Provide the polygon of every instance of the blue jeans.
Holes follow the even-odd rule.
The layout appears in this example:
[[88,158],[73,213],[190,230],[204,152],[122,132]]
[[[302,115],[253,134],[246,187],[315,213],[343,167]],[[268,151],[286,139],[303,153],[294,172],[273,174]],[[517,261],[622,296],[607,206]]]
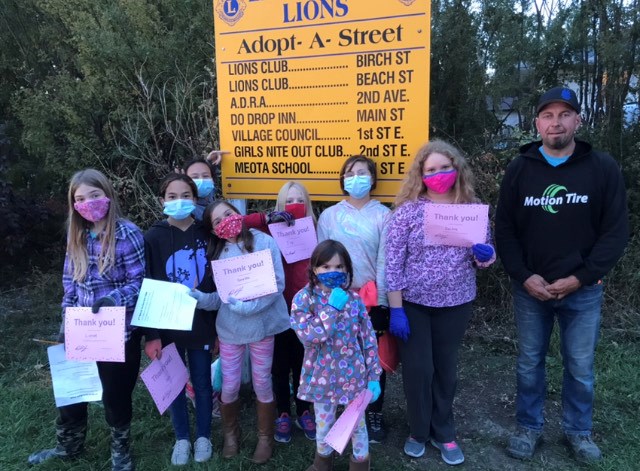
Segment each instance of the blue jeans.
[[[184,362],[186,353],[188,357],[188,364],[191,380],[195,394],[196,434],[196,438],[203,437],[210,438],[211,434],[212,410],[212,394],[211,369],[212,355],[210,350],[196,349],[187,349],[177,347],[178,352]],[[190,439],[190,431],[187,402],[184,388],[169,408],[172,422],[177,440]]]
[[513,282],[514,309],[518,335],[519,353],[517,361],[517,384],[516,415],[517,423],[523,427],[537,431],[541,431],[543,427],[543,408],[546,390],[545,369],[545,359],[556,316],[560,330],[560,337],[563,366],[562,406],[563,410],[562,425],[564,432],[570,434],[590,434],[592,427],[592,419],[594,396],[594,356],[598,339],[603,288],[601,284],[584,286],[561,300],[540,301],[530,296],[520,284]]

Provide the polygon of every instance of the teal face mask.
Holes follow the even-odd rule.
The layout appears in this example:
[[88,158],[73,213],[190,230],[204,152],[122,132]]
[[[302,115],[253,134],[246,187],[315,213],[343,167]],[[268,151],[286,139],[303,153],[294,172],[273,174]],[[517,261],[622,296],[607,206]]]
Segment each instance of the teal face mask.
[[197,187],[197,193],[199,198],[204,198],[210,195],[213,191],[215,187],[212,179],[207,178],[205,179],[193,179],[193,180]]
[[348,192],[350,196],[356,199],[361,199],[365,197],[371,190],[372,182],[371,176],[367,175],[355,175],[357,176],[349,177],[344,179],[344,189]]
[[195,210],[195,205],[192,200],[178,199],[177,200],[165,201],[163,213],[168,216],[174,218],[172,219],[181,220],[186,218]]

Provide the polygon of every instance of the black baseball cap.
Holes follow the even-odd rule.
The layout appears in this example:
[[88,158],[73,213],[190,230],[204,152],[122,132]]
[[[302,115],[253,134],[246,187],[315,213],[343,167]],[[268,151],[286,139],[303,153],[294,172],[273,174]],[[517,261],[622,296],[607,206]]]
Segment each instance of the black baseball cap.
[[539,114],[542,109],[549,104],[556,102],[560,102],[565,103],[575,110],[579,115],[580,111],[580,105],[578,102],[577,97],[574,91],[565,87],[556,87],[549,90],[540,97],[536,109],[536,115]]

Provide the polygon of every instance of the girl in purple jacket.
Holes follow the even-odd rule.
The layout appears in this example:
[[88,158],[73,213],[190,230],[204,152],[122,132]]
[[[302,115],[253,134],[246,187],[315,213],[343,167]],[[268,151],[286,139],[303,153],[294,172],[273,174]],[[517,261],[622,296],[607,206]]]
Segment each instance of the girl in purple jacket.
[[[311,254],[309,269],[309,283],[293,297],[291,312],[291,325],[305,349],[298,393],[299,399],[314,403],[317,447],[314,462],[306,471],[331,470],[333,465],[333,449],[323,441],[336,419],[337,405],[347,405],[363,390],[368,388],[373,393],[372,402],[376,400],[380,393],[379,377],[382,371],[378,360],[376,337],[364,304],[356,292],[349,290],[353,276],[352,262],[347,250],[340,242],[329,239],[320,243]],[[362,417],[354,432],[352,438],[353,454],[351,458],[349,471],[369,470],[368,434],[365,421]]]

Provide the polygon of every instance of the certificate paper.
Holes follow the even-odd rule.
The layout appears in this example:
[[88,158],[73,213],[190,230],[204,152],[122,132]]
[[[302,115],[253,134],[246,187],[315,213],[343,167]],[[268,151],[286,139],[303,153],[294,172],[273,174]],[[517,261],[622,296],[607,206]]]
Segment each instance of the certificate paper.
[[125,328],[125,306],[118,307],[102,307],[97,314],[93,314],[90,307],[67,307],[65,311],[65,335],[66,359],[76,361],[92,361],[125,362],[124,346]]
[[325,438],[325,442],[330,445],[333,449],[342,454],[356,427],[363,416],[366,409],[372,397],[372,392],[366,389],[359,393],[351,403],[347,407],[331,428]]
[[488,205],[476,204],[426,204],[424,211],[424,232],[427,245],[440,245],[470,247],[477,243],[486,243],[488,224]]
[[132,319],[131,324],[136,326],[188,331],[192,330],[193,318],[197,301],[189,295],[189,288],[179,283],[174,283],[144,278]]
[[151,395],[160,413],[162,415],[175,399],[182,391],[188,380],[188,373],[186,367],[178,353],[175,344],[172,343],[162,349],[161,360],[153,360],[151,363],[140,375]]
[[85,402],[100,401],[102,398],[102,387],[98,372],[96,362],[79,362],[67,360],[65,356],[65,349],[64,345],[60,344],[48,348],[47,350],[52,380],[55,402],[57,407],[61,407],[77,403]]
[[294,226],[289,226],[284,222],[271,224],[268,226],[271,234],[277,244],[287,263],[292,263],[310,258],[312,252],[317,244],[317,237],[312,217],[305,217],[295,221]]
[[229,296],[242,301],[253,299],[269,294],[277,292],[277,286],[274,268],[270,249],[260,251],[239,256],[212,261],[212,270],[217,290],[222,301],[227,303]]

